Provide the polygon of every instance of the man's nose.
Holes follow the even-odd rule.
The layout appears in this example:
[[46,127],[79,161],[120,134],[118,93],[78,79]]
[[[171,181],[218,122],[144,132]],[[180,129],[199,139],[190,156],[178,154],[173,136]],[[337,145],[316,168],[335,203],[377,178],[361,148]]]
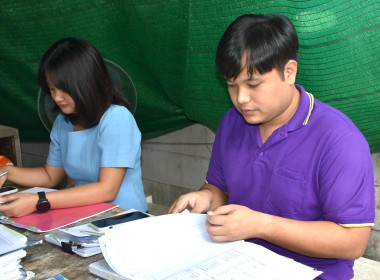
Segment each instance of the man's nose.
[[249,93],[247,89],[243,87],[238,87],[237,92],[237,102],[240,104],[245,104],[249,102],[250,98]]

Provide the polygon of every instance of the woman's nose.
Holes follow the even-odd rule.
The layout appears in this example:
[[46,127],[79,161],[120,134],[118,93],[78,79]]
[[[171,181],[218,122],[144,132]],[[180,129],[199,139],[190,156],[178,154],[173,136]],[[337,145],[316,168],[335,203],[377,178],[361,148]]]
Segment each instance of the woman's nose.
[[62,100],[63,96],[60,91],[56,90],[55,90],[51,92],[51,96],[54,101],[57,102]]

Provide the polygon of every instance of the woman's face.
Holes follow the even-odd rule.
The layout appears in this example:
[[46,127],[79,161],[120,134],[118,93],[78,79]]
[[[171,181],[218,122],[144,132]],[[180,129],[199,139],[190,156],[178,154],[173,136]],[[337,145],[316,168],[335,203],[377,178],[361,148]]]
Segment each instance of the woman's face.
[[71,114],[75,113],[75,103],[71,96],[67,93],[57,88],[50,82],[48,78],[47,77],[47,82],[51,95],[52,98],[64,114]]

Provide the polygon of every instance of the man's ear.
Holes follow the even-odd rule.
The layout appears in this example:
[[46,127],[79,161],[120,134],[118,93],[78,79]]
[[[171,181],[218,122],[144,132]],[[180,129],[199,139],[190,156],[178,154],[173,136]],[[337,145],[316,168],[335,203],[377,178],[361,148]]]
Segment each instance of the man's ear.
[[284,79],[289,85],[293,85],[295,84],[298,67],[298,62],[294,60],[289,60],[285,66],[284,69]]

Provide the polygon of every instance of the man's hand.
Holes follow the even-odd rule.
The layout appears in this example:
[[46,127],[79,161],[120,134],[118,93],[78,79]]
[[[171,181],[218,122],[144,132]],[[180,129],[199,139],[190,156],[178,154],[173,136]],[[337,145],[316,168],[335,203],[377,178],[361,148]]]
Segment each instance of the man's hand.
[[211,200],[210,194],[208,190],[199,190],[201,191],[197,191],[182,195],[173,203],[168,212],[169,213],[177,213],[181,212],[186,209],[193,213],[204,213],[209,210],[210,206]]
[[370,235],[371,227],[345,227],[329,221],[299,221],[271,215],[255,211],[243,206],[235,205],[226,205],[207,212],[208,216],[206,224],[207,229],[212,240],[219,242],[242,240],[253,238],[259,238],[291,251],[308,256],[323,258],[336,258],[355,259],[360,257],[365,251]]
[[227,204],[228,200],[227,194],[214,185],[206,183],[206,184],[202,186],[200,190],[183,195],[178,198],[169,209],[168,213],[177,213],[181,212],[186,209],[193,213],[205,213],[210,210],[212,210],[222,205]]
[[266,215],[252,210],[244,206],[236,205],[231,204],[219,207],[213,211],[207,211],[208,216],[206,226],[212,240],[219,242],[242,240],[250,238],[257,237],[261,228],[260,223],[261,225],[260,219],[264,219]]
[[[4,215],[10,217],[19,217],[24,216],[36,211],[36,207],[38,200],[38,194],[22,193],[15,193],[17,194],[12,194],[0,197],[0,201],[3,202],[0,206],[0,211]],[[4,203],[9,202],[6,204]]]

